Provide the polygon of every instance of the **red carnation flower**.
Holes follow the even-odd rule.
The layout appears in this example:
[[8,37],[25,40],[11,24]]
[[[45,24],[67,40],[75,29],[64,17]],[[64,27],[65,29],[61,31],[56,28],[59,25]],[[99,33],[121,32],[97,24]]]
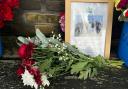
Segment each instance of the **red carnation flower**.
[[27,44],[22,44],[18,50],[18,53],[19,57],[24,59],[26,56],[26,54]]
[[31,67],[27,70],[31,73],[30,74],[34,75],[34,78],[36,82],[39,86],[42,84],[41,78],[41,74],[38,68],[34,67]]
[[4,17],[4,21],[12,21],[14,16],[14,15],[11,9],[5,4],[4,7],[4,12],[3,10]]
[[7,21],[12,21],[14,16],[12,11],[10,7],[6,4],[0,4],[0,20]]
[[38,76],[34,76],[35,80],[35,81],[38,85],[39,87],[42,83],[41,79],[41,75],[42,74],[38,73]]
[[19,0],[0,0],[0,27],[1,29],[4,25],[4,21],[12,21],[14,16],[13,11],[11,11],[15,8],[18,8],[19,6]]
[[27,59],[31,58],[32,54],[34,50],[33,51],[34,45],[34,44],[30,42],[29,44],[22,44],[18,51],[19,57],[23,59]]
[[24,59],[23,62],[23,66],[30,67],[34,64],[35,64],[35,61],[32,59]]
[[1,2],[4,4],[6,4],[13,9],[14,8],[19,8],[19,0],[2,0]]
[[24,71],[25,71],[23,66],[20,66],[16,72],[17,75],[20,76],[22,76],[20,75],[24,73]]

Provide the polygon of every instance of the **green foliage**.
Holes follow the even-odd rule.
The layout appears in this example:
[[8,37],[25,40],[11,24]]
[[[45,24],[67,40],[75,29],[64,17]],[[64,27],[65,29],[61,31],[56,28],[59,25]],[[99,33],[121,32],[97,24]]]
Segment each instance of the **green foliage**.
[[88,62],[79,62],[77,63],[72,65],[71,68],[71,74],[78,73],[86,68],[84,67],[87,66]]
[[[77,75],[79,79],[86,79],[90,77],[93,77],[98,74],[98,70],[105,67],[107,63],[107,62],[103,57],[99,56],[95,57],[91,57],[87,55],[86,55],[78,50],[78,48],[67,43],[60,42],[58,39],[50,38],[45,38],[38,30],[37,34],[39,38],[42,42],[41,46],[42,45],[44,44],[44,39],[47,39],[48,41],[47,47],[42,47],[38,46],[35,50],[35,54],[33,55],[34,59],[36,59],[38,61],[37,66],[38,64],[41,71],[41,72],[46,73],[49,75],[52,75],[52,77],[63,74],[64,73],[69,73]],[[41,35],[38,35],[39,34]]]
[[47,72],[51,65],[52,61],[51,59],[45,59],[47,60],[42,60],[40,63],[39,67],[41,71],[42,72],[46,71]]
[[39,39],[41,42],[41,47],[43,48],[48,46],[48,41],[45,36],[45,35],[41,33],[39,29],[36,30],[36,35]]
[[81,61],[77,61],[76,63],[71,66],[71,74],[75,74],[79,75],[79,78],[82,79],[86,79],[90,77],[95,77],[93,76],[97,75],[98,68],[99,69],[105,67],[105,66],[107,62],[102,58],[104,57],[98,56],[94,58],[88,57],[90,58]]
[[[54,38],[56,37],[46,38],[39,30],[36,30],[36,37],[34,37],[39,39],[35,39],[35,41],[37,45],[34,51],[33,58],[34,59],[37,61],[35,65],[38,66],[41,72],[46,74],[50,76],[48,77],[54,77],[67,73],[78,75],[78,78],[81,79],[85,79],[96,76],[98,73],[99,69],[103,68],[107,65],[107,61],[101,56],[93,57],[91,57],[79,51],[77,47],[73,46],[68,43],[60,42],[60,38],[56,36],[57,39]],[[21,41],[25,41],[21,38],[20,39]]]
[[114,60],[114,59],[110,61],[110,65],[108,66],[116,68],[121,69],[124,62],[123,62],[119,60]]
[[28,43],[29,41],[24,37],[19,36],[17,39],[21,42],[24,43]]

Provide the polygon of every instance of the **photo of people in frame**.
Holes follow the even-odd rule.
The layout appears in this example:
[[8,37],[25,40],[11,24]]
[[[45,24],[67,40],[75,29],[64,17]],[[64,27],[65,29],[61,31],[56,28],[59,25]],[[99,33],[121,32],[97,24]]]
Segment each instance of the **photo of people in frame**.
[[88,34],[92,35],[99,34],[100,36],[101,31],[103,28],[104,21],[102,20],[104,20],[104,16],[102,14],[104,13],[99,12],[99,9],[98,11],[96,10],[98,7],[99,6],[95,7],[97,8],[91,7],[91,5],[87,7],[86,5],[86,8],[80,9],[78,6],[74,14],[74,18],[73,16],[74,20],[74,23],[73,21],[74,25],[72,26],[76,26],[74,28],[74,36],[77,37],[82,36],[86,36],[86,34]]
[[89,15],[88,17],[89,25],[88,29],[90,32],[94,32],[94,31],[98,34],[101,32],[102,28],[103,20],[103,16],[97,15],[93,16],[95,15]]
[[82,34],[83,29],[83,25],[84,25],[82,21],[82,19],[80,15],[76,15],[77,20],[75,24],[75,36],[80,36],[80,34]]
[[82,3],[74,2],[71,5],[71,30],[70,34],[71,38],[70,43],[77,46],[80,50],[82,52],[88,54],[86,55],[96,56],[100,54],[100,55],[104,55],[105,42],[107,23],[108,4],[106,3],[86,3],[80,2]]
[[77,13],[76,18],[77,18],[75,22],[75,30],[74,28],[75,31],[74,36],[78,37],[76,36],[82,36],[88,33],[89,34],[90,33],[94,33],[99,34],[101,32],[103,25],[103,16],[97,15],[88,15],[87,17],[87,21],[83,19],[82,20],[82,16],[78,14]]

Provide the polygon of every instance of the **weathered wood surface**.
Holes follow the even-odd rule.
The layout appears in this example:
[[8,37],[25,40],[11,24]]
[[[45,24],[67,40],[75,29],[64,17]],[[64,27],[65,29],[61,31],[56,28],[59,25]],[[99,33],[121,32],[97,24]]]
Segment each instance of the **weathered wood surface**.
[[[75,78],[72,76],[62,76],[58,78],[54,79],[51,79],[51,85],[47,88],[45,89],[128,89],[128,69],[122,68],[124,69],[108,69],[104,71],[101,71],[99,75],[95,78],[89,79],[84,81],[82,80],[73,79]],[[29,87],[25,86],[24,87],[22,82],[16,75],[16,71],[20,62],[19,60],[14,60],[16,61],[10,60],[8,60],[4,61],[6,60],[2,61],[1,59],[0,66],[0,89],[32,89]]]

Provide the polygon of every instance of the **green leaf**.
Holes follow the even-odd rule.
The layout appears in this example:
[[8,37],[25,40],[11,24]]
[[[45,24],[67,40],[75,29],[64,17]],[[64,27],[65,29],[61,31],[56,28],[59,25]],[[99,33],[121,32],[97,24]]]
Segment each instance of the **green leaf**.
[[70,60],[67,66],[65,71],[68,71],[70,69],[73,62],[73,60]]
[[58,76],[61,72],[61,71],[65,69],[61,68],[61,65],[60,67],[58,66],[54,66],[56,67],[51,67],[53,68],[49,69],[48,73],[53,76]]
[[81,71],[79,77],[79,79],[87,79],[88,77],[88,71]]
[[88,71],[88,77],[91,77],[91,71],[92,73],[91,68],[89,68],[85,71]]
[[38,29],[36,29],[36,35],[40,40],[42,42],[41,47],[43,48],[48,46],[48,41],[43,33],[40,33],[42,32]]
[[92,72],[90,77],[95,77],[93,76],[97,75],[97,73],[98,73],[96,68],[94,68],[93,67]]
[[31,38],[31,42],[35,44],[35,45],[39,45],[40,44],[39,40],[36,36]]
[[104,58],[100,56],[98,56],[92,59],[95,59],[91,62],[96,66],[93,67],[104,67],[106,64],[106,62]]
[[27,44],[30,42],[24,37],[20,36],[17,38],[20,42]]
[[56,74],[56,68],[53,68],[49,69],[49,74],[53,76]]
[[53,44],[57,44],[62,46],[62,43],[60,42],[56,39],[51,38],[47,38],[48,41]]
[[71,74],[78,73],[82,70],[83,70],[85,66],[86,66],[88,62],[79,62],[77,63],[72,65],[71,68]]
[[68,43],[65,43],[68,49],[69,50],[77,54],[79,53],[79,50],[77,49],[73,46]]
[[39,67],[42,73],[43,72],[47,72],[50,68],[52,61],[52,59],[45,59],[47,60],[42,60],[41,65],[40,63]]

